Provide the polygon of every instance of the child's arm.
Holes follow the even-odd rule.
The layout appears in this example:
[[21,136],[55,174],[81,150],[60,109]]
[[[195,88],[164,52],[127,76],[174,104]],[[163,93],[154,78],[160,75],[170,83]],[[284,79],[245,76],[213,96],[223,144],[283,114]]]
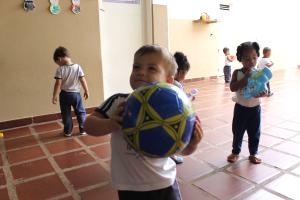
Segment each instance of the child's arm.
[[197,147],[201,140],[203,136],[203,132],[200,121],[197,115],[194,131],[193,134],[189,143],[185,149],[180,153],[185,156],[186,156],[191,154],[196,151]]
[[87,99],[88,99],[89,95],[89,92],[86,80],[84,77],[80,77],[80,82],[84,90],[84,98]]
[[230,89],[233,93],[234,92],[245,87],[247,85],[249,76],[250,76],[250,71],[246,72],[245,76],[240,80],[238,82],[237,77],[238,70],[235,70],[233,73],[232,78],[230,84]]
[[273,66],[275,64],[272,62],[265,64],[268,68],[269,66],[269,68]]
[[61,86],[62,80],[60,79],[56,79],[54,86],[52,101],[53,104],[56,104],[58,99],[58,94],[61,88]]
[[229,61],[231,62],[235,60],[235,56],[229,55],[226,56]]
[[124,107],[125,103],[120,103],[122,104],[119,104],[116,110],[113,115],[109,118],[105,118],[101,113],[97,112],[92,113],[90,116],[88,116],[85,122],[84,126],[87,133],[87,134],[95,136],[100,136],[112,133],[121,129],[122,117],[121,117],[124,110]]

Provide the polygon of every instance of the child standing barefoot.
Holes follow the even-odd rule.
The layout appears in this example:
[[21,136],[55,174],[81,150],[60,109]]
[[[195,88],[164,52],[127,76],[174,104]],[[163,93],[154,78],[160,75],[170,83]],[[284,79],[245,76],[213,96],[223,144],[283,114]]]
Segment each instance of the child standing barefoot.
[[246,130],[248,134],[249,151],[250,155],[249,158],[250,162],[255,164],[259,164],[263,161],[257,156],[258,147],[260,138],[261,114],[260,97],[266,96],[266,91],[260,94],[259,96],[248,99],[244,99],[242,89],[247,85],[248,79],[251,71],[256,65],[259,54],[259,47],[258,43],[254,42],[246,42],[239,45],[237,49],[237,58],[243,65],[243,67],[234,71],[230,85],[231,92],[236,92],[236,102],[234,110],[234,115],[232,124],[233,138],[232,150],[232,154],[227,157],[227,161],[233,163],[237,161],[241,150],[243,137]]

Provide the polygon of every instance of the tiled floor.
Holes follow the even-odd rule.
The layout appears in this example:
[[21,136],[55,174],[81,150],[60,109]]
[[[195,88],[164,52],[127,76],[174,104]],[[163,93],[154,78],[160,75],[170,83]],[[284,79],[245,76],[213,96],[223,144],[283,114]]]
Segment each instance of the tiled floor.
[[[260,165],[253,165],[248,162],[247,136],[244,137],[243,147],[240,159],[236,164],[228,164],[225,157],[230,153],[232,136],[231,129],[232,114],[234,105],[228,86],[224,84],[222,79],[207,80],[186,84],[186,90],[196,87],[201,91],[193,103],[201,119],[205,133],[204,138],[196,153],[186,158],[183,164],[178,166],[178,180],[184,200],[230,199],[265,200],[300,199],[300,117],[300,69],[296,70],[276,72],[271,84],[275,95],[269,98],[265,98],[262,103],[263,112],[262,133],[259,151],[264,162]],[[60,120],[47,123],[35,124],[26,127],[4,130],[4,138],[0,139],[0,199],[23,200],[39,200],[43,199],[60,200],[82,199],[91,200],[112,200],[117,199],[117,193],[110,185],[110,136],[103,137],[79,136],[77,127],[73,137],[67,138],[60,135],[62,126]]]

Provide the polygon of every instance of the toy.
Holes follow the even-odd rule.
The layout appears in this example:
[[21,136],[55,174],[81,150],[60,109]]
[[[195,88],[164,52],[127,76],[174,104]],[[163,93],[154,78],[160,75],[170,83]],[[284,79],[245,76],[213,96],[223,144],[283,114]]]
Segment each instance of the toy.
[[79,14],[80,12],[80,0],[72,0],[72,4],[71,9],[74,14]]
[[199,93],[199,90],[195,88],[192,88],[190,92],[188,93],[187,94],[188,98],[193,101],[198,93]]
[[50,12],[55,15],[60,13],[61,9],[59,5],[59,0],[50,0],[50,5],[51,3],[50,8]]
[[24,10],[28,12],[29,11],[30,11],[34,10],[35,6],[34,1],[32,0],[24,0],[24,4],[23,7],[24,5]]
[[138,152],[151,157],[168,157],[179,151],[184,149],[189,142],[192,134],[196,118],[189,99],[185,93],[180,89],[173,85],[165,83],[152,83],[152,84],[138,88],[129,97],[126,103],[123,119],[123,127],[124,136],[130,146]]
[[272,74],[271,70],[267,67],[262,68],[264,69],[258,70],[253,70],[250,75],[247,86],[244,88],[243,92],[243,96],[247,99],[258,96],[263,92],[267,90],[266,83],[272,78]]

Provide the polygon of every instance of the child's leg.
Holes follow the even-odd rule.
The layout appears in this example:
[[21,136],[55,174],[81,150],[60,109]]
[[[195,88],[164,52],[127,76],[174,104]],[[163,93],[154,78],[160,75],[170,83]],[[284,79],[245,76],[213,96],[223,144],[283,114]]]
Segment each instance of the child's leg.
[[256,106],[258,107],[251,108],[250,107],[251,111],[249,111],[249,119],[247,128],[248,138],[249,151],[250,155],[254,155],[257,154],[258,150],[259,142],[260,138],[261,116],[261,108],[260,106]]
[[231,66],[224,66],[223,73],[224,71],[224,78],[226,83],[229,83],[231,78]]
[[84,127],[83,125],[86,118],[86,113],[85,109],[83,105],[82,99],[80,95],[80,93],[74,93],[74,100],[72,104],[74,110],[76,115],[79,126],[80,133],[83,133],[84,131]]
[[70,94],[69,94],[66,92],[62,91],[60,94],[60,99],[59,97],[61,113],[64,126],[64,134],[67,135],[71,134],[73,127],[72,119],[71,114],[71,103],[72,103],[70,98]]
[[119,199],[120,200],[164,200],[181,200],[181,196],[177,182],[176,180],[173,185],[169,187],[162,189],[150,191],[141,192],[133,191],[118,191]]
[[233,141],[232,148],[233,146],[232,153],[236,155],[238,155],[239,154],[241,150],[244,133],[246,129],[247,125],[247,115],[246,110],[247,108],[242,106],[238,104],[235,104],[233,121],[232,124],[233,137]]

